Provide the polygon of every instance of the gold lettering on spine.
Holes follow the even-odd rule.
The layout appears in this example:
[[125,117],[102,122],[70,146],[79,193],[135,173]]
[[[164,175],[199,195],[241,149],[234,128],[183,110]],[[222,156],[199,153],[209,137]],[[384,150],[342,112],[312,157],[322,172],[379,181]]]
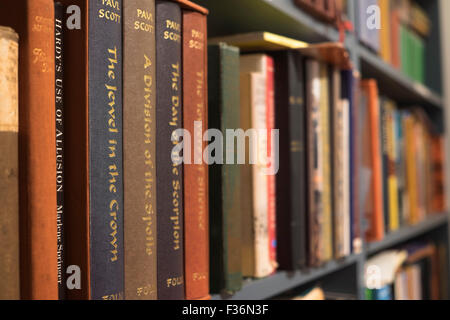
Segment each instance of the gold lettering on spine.
[[[118,261],[118,242],[117,235],[119,231],[118,219],[119,203],[117,197],[117,179],[119,175],[117,160],[117,148],[118,142],[116,139],[110,138],[108,141],[108,158],[111,163],[108,167],[108,179],[109,191],[112,196],[112,200],[110,201],[108,211],[109,211],[110,245],[110,261],[114,262]],[[108,130],[110,134],[118,134],[119,132],[116,122],[117,117],[116,110],[117,105],[116,98],[117,87],[116,80],[116,66],[118,63],[118,51],[116,47],[112,49],[108,49],[107,52],[108,57],[107,61],[108,65],[107,77],[110,82],[105,84],[107,91],[108,105],[107,103],[108,117]]]
[[[152,204],[152,200],[154,200],[155,180],[153,172],[155,167],[151,147],[154,142],[154,134],[152,131],[152,126],[153,122],[152,113],[154,107],[152,103],[152,99],[154,82],[149,69],[152,67],[153,63],[147,55],[144,55],[144,70],[149,73],[144,74],[144,82],[145,86],[144,93],[144,101],[145,101],[143,110],[144,116],[144,127],[145,149],[144,154],[145,172],[144,176],[145,184],[145,201],[144,214],[142,218],[144,228],[145,228],[145,253],[150,256],[155,254],[155,235],[153,234],[152,227],[155,222],[155,209]],[[146,292],[149,289],[141,288],[141,294]]]
[[121,22],[120,8],[120,4],[118,1],[110,0],[102,0],[102,5],[106,8],[100,8],[98,12],[98,16],[100,19],[104,19],[112,22],[120,24]]
[[[173,177],[172,186],[172,214],[170,218],[173,229],[173,250],[181,250],[180,238],[181,224],[180,220],[181,192],[180,178],[181,174],[178,166],[172,163],[172,173]],[[181,120],[179,116],[180,110],[180,62],[171,65],[172,73],[172,86],[173,93],[171,101],[172,103],[171,110],[172,118],[168,125],[177,128]],[[177,145],[179,142],[179,137],[173,132],[173,146]],[[179,154],[172,154],[172,159],[179,157]]]

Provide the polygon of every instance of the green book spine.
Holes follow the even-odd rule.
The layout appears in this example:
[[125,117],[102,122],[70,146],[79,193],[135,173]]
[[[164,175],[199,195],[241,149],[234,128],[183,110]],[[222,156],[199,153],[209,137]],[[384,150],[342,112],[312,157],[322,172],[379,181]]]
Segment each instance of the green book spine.
[[406,48],[407,64],[406,68],[407,72],[406,72],[409,77],[413,80],[417,80],[416,75],[416,69],[415,65],[416,60],[415,53],[415,42],[413,33],[408,28],[407,33],[407,37],[406,42],[407,40]]
[[402,72],[406,75],[408,75],[408,64],[409,66],[408,57],[408,36],[406,27],[402,24],[400,27],[400,38],[401,64],[401,68]]
[[419,37],[417,37],[417,64],[416,64],[418,69],[417,72],[417,77],[419,82],[423,84],[424,82],[425,84],[425,44],[423,39]]
[[[210,219],[210,285],[212,294],[223,292],[230,293],[241,290],[242,280],[241,229],[241,208],[240,165],[223,165],[215,163],[210,166],[210,210],[211,214]],[[208,53],[209,115],[209,129],[219,129],[223,134],[228,129],[236,129],[240,127],[240,74],[239,49],[223,44],[209,46]],[[223,163],[225,152],[220,157],[216,150],[215,154],[216,160]],[[227,150],[226,144],[222,150]]]

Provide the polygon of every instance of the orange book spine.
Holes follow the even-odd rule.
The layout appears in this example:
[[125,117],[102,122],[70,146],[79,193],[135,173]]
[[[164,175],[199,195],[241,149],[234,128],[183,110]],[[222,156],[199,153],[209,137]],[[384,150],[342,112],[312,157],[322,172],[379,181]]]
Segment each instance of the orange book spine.
[[[191,135],[191,160],[189,165],[185,163],[184,172],[185,194],[184,192],[185,236],[185,291],[186,299],[209,299],[209,241],[208,216],[209,212],[208,197],[208,166],[203,162],[202,157],[206,144],[203,140],[203,130],[208,129],[207,100],[207,39],[206,16],[198,12],[186,11],[183,14],[183,67],[183,81],[184,85],[183,116],[184,127]],[[196,127],[200,122],[201,128]]]
[[382,169],[382,162],[380,136],[380,113],[378,93],[378,88],[375,80],[365,80],[361,82],[364,91],[365,91],[368,98],[368,110],[370,117],[371,147],[372,182],[373,212],[372,216],[370,218],[370,227],[367,233],[367,241],[379,241],[383,239],[385,233],[384,228],[383,198],[382,181],[383,174]]

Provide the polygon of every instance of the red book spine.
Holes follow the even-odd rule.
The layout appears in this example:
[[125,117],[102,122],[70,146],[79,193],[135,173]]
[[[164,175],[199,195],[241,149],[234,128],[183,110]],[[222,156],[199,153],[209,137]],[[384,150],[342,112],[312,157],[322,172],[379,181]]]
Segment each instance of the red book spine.
[[[198,12],[184,11],[183,16],[183,79],[184,87],[183,116],[184,128],[191,133],[191,164],[184,164],[184,176],[185,190],[184,197],[185,231],[184,235],[185,253],[185,293],[186,299],[209,299],[209,258],[208,199],[208,167],[202,160],[203,151],[206,147],[206,143],[202,139],[204,130],[208,129],[207,101],[207,39],[206,16]],[[195,122],[201,123],[202,128],[196,127]]]
[[[268,157],[269,161],[268,165],[268,169],[272,168],[276,168],[276,162],[275,154],[272,150],[272,146],[275,141],[272,141],[272,130],[275,129],[275,117],[274,86],[274,61],[272,57],[267,57],[267,99],[266,103],[267,125]],[[269,259],[275,271],[277,265],[276,250],[277,252],[276,229],[276,179],[275,181],[276,175],[272,174],[267,176],[268,190],[268,224],[269,246]]]

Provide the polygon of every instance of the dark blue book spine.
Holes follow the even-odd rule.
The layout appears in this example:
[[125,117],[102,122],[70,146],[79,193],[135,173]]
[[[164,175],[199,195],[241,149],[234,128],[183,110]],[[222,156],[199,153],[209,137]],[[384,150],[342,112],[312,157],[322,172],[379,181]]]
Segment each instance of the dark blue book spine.
[[[182,22],[181,9],[177,4],[170,1],[156,1],[156,86],[157,90],[156,105],[156,154],[157,164],[156,171],[158,188],[157,193],[157,293],[158,299],[167,300],[184,299],[184,269],[183,246],[183,165],[178,165],[172,161],[174,149],[178,143],[177,138],[173,143],[172,138],[176,138],[174,132],[182,127],[182,51],[181,30]],[[180,155],[174,154],[175,158]]]
[[122,138],[122,48],[122,0],[112,0],[110,1],[89,1],[89,20],[88,47],[89,69],[88,73],[89,131],[89,178],[90,202],[89,206],[90,222],[90,298],[109,300],[123,299],[124,285],[123,201]]
[[356,253],[355,246],[355,241],[360,235],[359,231],[360,229],[360,219],[358,219],[360,209],[359,205],[355,205],[358,200],[358,189],[359,185],[358,181],[359,177],[358,149],[358,117],[356,113],[357,112],[354,99],[354,90],[355,80],[351,71],[345,70],[341,72],[342,86],[342,98],[349,100],[350,117],[349,121],[350,125],[350,200],[350,240],[352,253]]

